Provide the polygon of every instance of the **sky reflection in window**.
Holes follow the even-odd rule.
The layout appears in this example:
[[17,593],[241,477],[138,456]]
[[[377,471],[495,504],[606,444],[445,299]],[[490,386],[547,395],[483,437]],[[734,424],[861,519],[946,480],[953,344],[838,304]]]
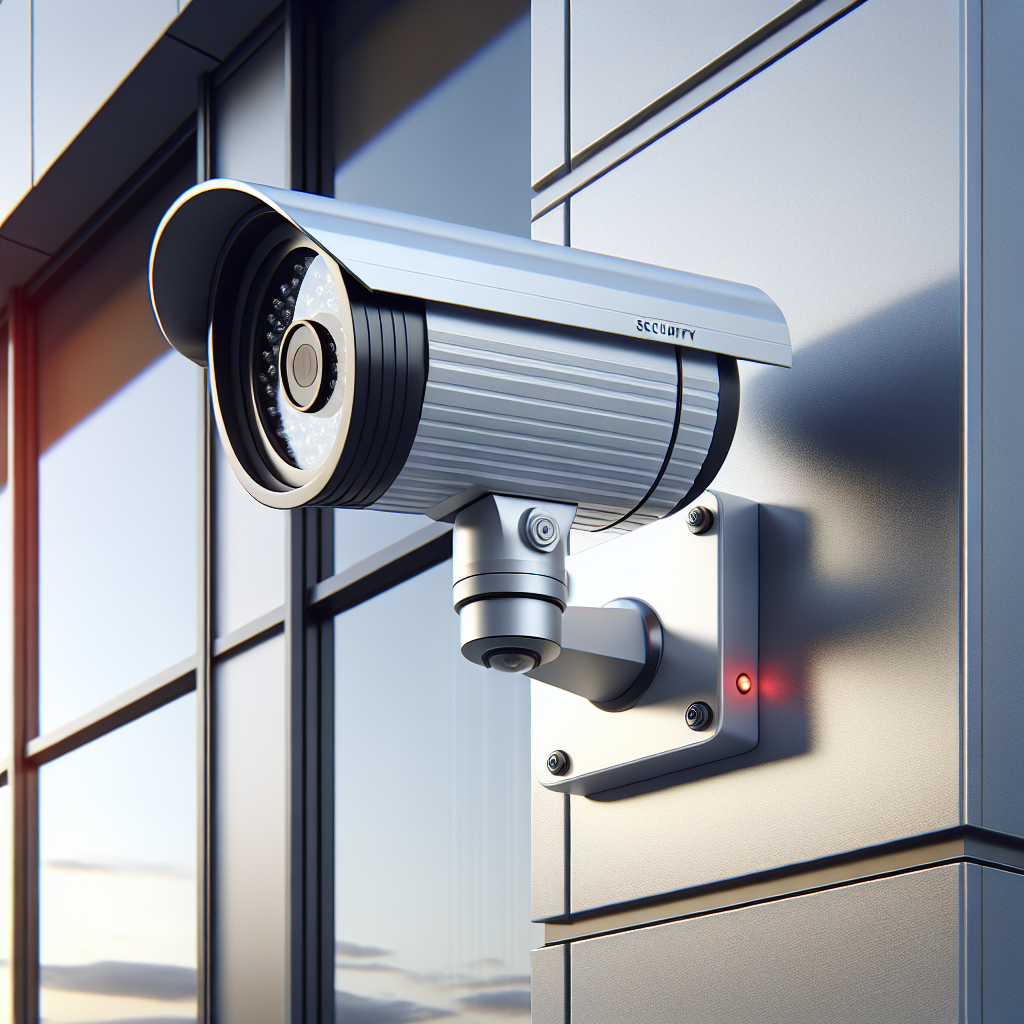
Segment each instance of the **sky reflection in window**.
[[529,949],[542,943],[541,927],[530,923],[529,681],[476,668],[460,656],[457,619],[451,604],[451,565],[447,562],[338,617],[336,623],[336,983],[339,1018],[388,1022],[421,1021],[450,1016],[480,1024],[502,1017],[529,1019]]

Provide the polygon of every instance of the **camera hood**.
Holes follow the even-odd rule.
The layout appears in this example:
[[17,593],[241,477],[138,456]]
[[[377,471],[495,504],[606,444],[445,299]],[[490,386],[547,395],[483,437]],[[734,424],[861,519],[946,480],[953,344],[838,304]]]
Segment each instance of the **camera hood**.
[[221,250],[238,222],[256,211],[272,212],[316,242],[366,289],[620,336],[665,342],[747,360],[790,367],[792,347],[785,319],[773,300],[754,287],[417,216],[226,179],[213,179],[190,188],[168,209],[156,232],[150,258],[150,287],[156,318],[170,345],[199,365],[206,365],[211,291]]

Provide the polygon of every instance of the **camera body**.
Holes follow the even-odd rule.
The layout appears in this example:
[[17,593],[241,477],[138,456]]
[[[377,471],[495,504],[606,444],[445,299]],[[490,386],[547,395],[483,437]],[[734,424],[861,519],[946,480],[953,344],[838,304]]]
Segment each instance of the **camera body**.
[[477,663],[507,672],[523,672],[584,697],[603,711],[625,711],[642,697],[661,663],[661,629],[656,610],[636,598],[616,599],[597,609],[569,609],[565,562],[569,530],[628,532],[664,517],[706,491],[729,451],[739,410],[738,358],[789,366],[789,329],[776,305],[756,288],[433,220],[228,180],[211,180],[186,191],[169,209],[156,232],[150,259],[151,300],[162,332],[178,351],[209,370],[214,414],[232,469],[251,496],[271,507],[331,506],[423,514],[455,524],[454,603],[461,619],[463,655]]
[[737,357],[789,366],[790,344],[787,324],[775,304],[755,288],[428,219],[228,180],[211,180],[186,191],[169,209],[155,235],[150,262],[151,293],[158,322],[172,346],[209,369],[216,420],[236,475],[253,496],[270,507],[364,507],[450,519],[477,499],[491,493],[576,505],[575,530],[628,530],[660,518],[707,487],[728,451],[739,405]]

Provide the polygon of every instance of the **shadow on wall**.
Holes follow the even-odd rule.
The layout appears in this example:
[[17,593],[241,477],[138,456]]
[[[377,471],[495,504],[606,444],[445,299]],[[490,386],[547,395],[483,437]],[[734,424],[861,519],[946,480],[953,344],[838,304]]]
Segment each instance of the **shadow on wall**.
[[[934,286],[799,349],[791,371],[763,368],[746,369],[737,440],[716,485],[760,501],[760,743],[749,753],[595,796],[590,799],[611,801],[803,754],[815,744],[810,724],[813,664],[819,656],[849,642],[880,646],[956,622],[958,590],[959,388],[959,286],[955,279]],[[793,494],[793,504],[770,499]],[[955,629],[949,640],[955,660]]]

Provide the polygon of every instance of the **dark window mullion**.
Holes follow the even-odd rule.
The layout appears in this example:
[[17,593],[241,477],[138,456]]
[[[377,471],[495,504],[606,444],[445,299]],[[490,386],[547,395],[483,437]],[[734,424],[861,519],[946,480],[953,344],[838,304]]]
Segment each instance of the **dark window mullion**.
[[33,309],[20,290],[12,292],[9,312],[8,375],[9,456],[8,477],[11,496],[11,575],[13,616],[11,738],[8,779],[11,792],[12,900],[13,923],[10,962],[12,1019],[20,1024],[37,1024],[39,1000],[38,771],[27,759],[27,745],[38,733],[38,527],[37,360]]

